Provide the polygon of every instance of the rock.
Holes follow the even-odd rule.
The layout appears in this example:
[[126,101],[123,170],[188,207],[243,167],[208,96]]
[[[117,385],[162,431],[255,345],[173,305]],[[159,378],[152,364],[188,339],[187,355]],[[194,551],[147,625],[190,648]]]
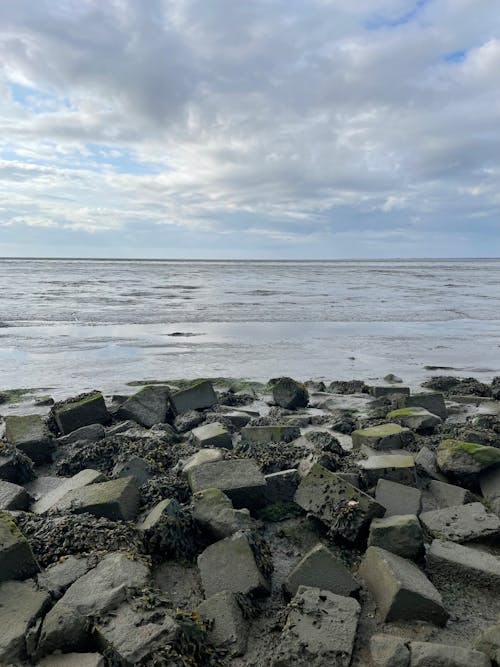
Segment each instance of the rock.
[[429,572],[442,574],[446,577],[463,577],[467,580],[488,587],[494,590],[500,586],[500,559],[490,553],[448,541],[434,540],[426,553],[426,568]]
[[[112,437],[126,432],[133,429],[141,429],[136,422],[132,420],[126,420],[113,425],[106,428],[106,437]],[[146,432],[145,428],[143,432]]]
[[390,385],[384,386],[369,386],[369,392],[373,397],[378,398],[390,396],[395,395],[410,395],[410,391],[408,387],[397,387]]
[[211,488],[218,488],[228,496],[236,508],[246,507],[250,509],[256,508],[265,504],[265,498],[266,484],[265,479],[255,462],[249,459],[231,459],[203,464],[190,470],[188,474],[188,480],[193,493]]
[[97,644],[101,651],[122,665],[136,665],[156,651],[174,640],[178,631],[178,626],[169,613],[171,610],[159,608],[149,609],[139,609],[129,602],[125,602],[110,613],[102,618],[94,628],[94,636]]
[[106,479],[104,475],[98,471],[90,469],[85,469],[70,478],[50,478],[56,480],[60,479],[60,483],[55,486],[34,503],[32,507],[32,511],[37,514],[42,514],[47,512],[58,504],[68,492],[80,489]]
[[439,417],[444,421],[447,417],[447,410],[444,399],[443,394],[436,392],[431,392],[427,393],[417,393],[410,396],[398,396],[396,400],[398,407],[402,408],[407,407],[419,407],[424,408],[433,414]]
[[43,659],[37,663],[36,667],[104,667],[104,657],[98,653],[71,653],[61,654],[53,654]]
[[266,485],[266,504],[285,503],[292,502],[297,488],[300,481],[298,470],[294,468],[265,475]]
[[0,510],[27,510],[30,502],[30,497],[24,488],[16,484],[5,481],[0,481]]
[[405,620],[425,620],[438,625],[444,625],[448,619],[448,614],[444,608],[440,594],[427,578],[416,565],[409,561],[381,548],[370,546],[367,550],[359,569],[359,574],[365,581],[377,604],[377,609],[382,621],[387,622]]
[[57,438],[57,444],[64,446],[80,441],[92,442],[96,442],[102,439],[106,436],[106,430],[102,424],[98,423],[99,424],[92,424],[79,428],[64,436]]
[[412,455],[389,454],[369,456],[367,459],[358,462],[363,480],[367,488],[375,486],[381,478],[403,484],[415,486],[416,482],[415,460]]
[[120,462],[115,465],[112,472],[112,476],[115,478],[130,477],[134,478],[138,487],[141,486],[154,476],[150,469],[148,463],[142,458],[138,457],[134,457],[125,462]]
[[86,573],[91,567],[89,559],[84,557],[67,556],[65,559],[51,565],[45,570],[38,575],[37,580],[39,587],[49,592],[53,598],[60,598],[67,588]]
[[390,373],[383,377],[385,382],[390,383],[396,383],[398,384],[403,382],[403,380],[399,377],[391,373]]
[[290,442],[300,436],[300,430],[297,426],[277,425],[271,426],[247,426],[241,429],[241,435],[242,443],[261,444],[284,442]]
[[39,571],[39,567],[35,559],[30,546],[27,540],[6,512],[0,512],[0,582],[12,579],[25,579],[34,575]]
[[353,449],[358,449],[363,446],[366,446],[376,450],[383,450],[398,449],[406,447],[414,441],[414,436],[408,428],[404,428],[397,424],[386,423],[378,426],[352,431],[352,439]]
[[404,485],[381,478],[377,482],[375,497],[376,501],[386,509],[385,517],[397,515],[403,515],[410,514],[419,515],[421,508],[422,494],[420,490],[413,487]]
[[438,508],[442,508],[456,506],[471,503],[477,501],[477,498],[468,490],[458,486],[435,480],[431,480],[429,486],[429,490],[435,501]]
[[485,472],[480,475],[479,480],[481,491],[484,497],[488,502],[495,513],[500,517],[500,467],[495,467],[485,471]]
[[445,476],[438,471],[436,463],[436,456],[427,446],[423,446],[420,450],[415,459],[415,465],[419,476],[425,479],[432,479],[445,482],[447,481]]
[[80,397],[76,397],[54,407],[53,412],[56,423],[61,432],[65,435],[81,427],[99,423],[105,425],[109,423],[111,419],[103,398],[101,392],[96,391]]
[[349,667],[351,659],[360,611],[360,604],[352,598],[336,595],[328,591],[301,586],[289,606],[288,617],[282,633],[281,639],[271,663],[272,667],[311,667],[323,665],[331,665],[331,667]]
[[191,430],[196,427],[203,422],[204,416],[199,412],[195,410],[190,410],[186,412],[176,416],[174,421],[174,425],[178,432],[182,433]]
[[449,439],[444,441],[437,447],[436,458],[439,469],[446,475],[461,480],[468,480],[476,478],[479,473],[495,465],[500,465],[500,448],[490,447],[468,442],[464,442],[457,440]]
[[100,614],[119,606],[126,598],[128,588],[142,588],[149,582],[150,572],[144,563],[129,558],[125,553],[110,553],[100,563],[74,582],[62,597],[49,612],[43,621],[39,644],[41,653],[45,654],[57,650],[79,650],[86,642],[88,630],[87,617]]
[[192,501],[192,509],[193,517],[203,531],[207,532],[214,539],[219,540],[230,536],[240,530],[247,529],[252,529],[256,527],[257,523],[250,515],[247,509],[235,510],[229,498],[219,489],[211,488],[194,494]]
[[68,491],[64,496],[54,507],[59,510],[75,513],[82,513],[87,512],[98,517],[103,517],[113,520],[131,520],[138,514],[140,497],[136,482],[133,477],[117,478],[111,481],[98,483]]
[[500,519],[495,515],[487,511],[482,503],[477,502],[464,505],[445,508],[422,513],[419,518],[425,530],[431,537],[460,543],[478,540],[497,540],[500,536]]
[[33,464],[30,458],[25,455],[19,450],[12,446],[5,444],[0,441],[0,480],[2,480],[18,484],[23,484],[33,479],[35,475],[33,469]]
[[404,558],[415,559],[422,555],[424,549],[422,528],[416,516],[414,515],[398,515],[373,520],[370,527],[368,542],[369,546],[381,547]]
[[386,634],[374,634],[370,640],[370,648],[373,667],[410,667],[410,652],[406,641],[402,638]]
[[433,414],[424,408],[418,407],[406,407],[391,411],[387,414],[386,418],[421,434],[432,434],[435,430],[442,422],[441,418]]
[[356,541],[364,536],[372,519],[383,515],[385,511],[381,505],[337,475],[316,464],[301,481],[294,497],[295,502],[306,511],[311,513],[326,525],[330,531],[339,535],[350,541]]
[[46,592],[37,590],[33,582],[4,581],[0,586],[0,629],[0,664],[8,666],[15,666],[27,659],[26,637],[30,629],[49,603],[49,597]]
[[243,655],[246,650],[248,634],[248,627],[234,593],[227,591],[220,591],[201,603],[197,608],[198,617],[204,622],[208,624],[208,638],[215,645],[228,647],[231,655],[236,656]]
[[219,448],[232,449],[232,437],[230,432],[219,422],[212,422],[193,429],[192,434],[193,442],[198,446],[202,448]]
[[204,464],[222,460],[224,456],[222,449],[212,448],[207,448],[197,452],[181,463],[181,470],[184,475],[188,475],[189,472],[199,466]]
[[41,416],[36,414],[19,416],[17,415],[8,415],[4,417],[5,425],[5,436],[7,441],[31,459],[36,464],[41,464],[51,460],[51,453],[53,450],[53,443],[49,432]]
[[156,424],[165,422],[167,418],[167,412],[169,404],[168,399],[169,392],[167,388],[160,386],[146,386],[128,398],[120,407],[117,414],[119,418],[123,419],[132,420],[144,427],[149,428]]
[[281,377],[272,385],[272,394],[274,403],[283,408],[292,410],[299,408],[307,407],[309,399],[308,391],[305,385],[287,377]]
[[270,581],[258,567],[248,536],[242,531],[215,543],[205,549],[198,557],[197,561],[205,594],[207,598],[224,590],[247,595],[258,596],[268,594],[271,589]]
[[203,381],[193,385],[189,388],[171,394],[169,398],[174,414],[178,415],[193,410],[205,409],[213,406],[217,401],[217,397],[210,381]]
[[412,641],[410,644],[411,656],[410,667],[490,667],[490,662],[484,653],[471,649],[432,643]]
[[329,549],[319,543],[308,552],[294,567],[287,577],[283,586],[286,593],[289,597],[293,597],[297,592],[300,586],[314,587],[329,591],[338,595],[351,596],[359,590],[359,585],[345,566]]
[[248,424],[251,418],[247,413],[238,411],[234,411],[230,412],[224,413],[224,419],[230,421],[235,428],[240,429]]
[[489,657],[495,666],[500,664],[500,623],[488,627],[477,640],[474,645],[477,650],[481,651]]

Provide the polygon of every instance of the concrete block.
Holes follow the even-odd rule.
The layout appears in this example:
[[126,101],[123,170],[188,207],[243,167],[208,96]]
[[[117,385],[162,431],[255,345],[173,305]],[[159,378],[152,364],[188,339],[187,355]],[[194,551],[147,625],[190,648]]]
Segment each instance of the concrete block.
[[233,446],[231,433],[219,422],[212,422],[193,429],[192,434],[193,442],[198,446],[204,448],[219,448],[232,449]]
[[229,459],[204,464],[190,470],[188,476],[190,486],[193,493],[210,488],[218,488],[228,496],[236,509],[245,507],[249,509],[261,507],[265,502],[266,481],[255,462],[249,459]]
[[187,389],[172,393],[169,398],[173,410],[176,415],[182,414],[191,410],[197,410],[209,408],[217,402],[217,397],[210,381],[202,381]]
[[377,483],[375,495],[375,500],[386,509],[385,517],[397,515],[408,514],[419,515],[421,508],[422,494],[419,489],[380,478]]
[[422,513],[419,518],[425,530],[431,537],[460,543],[479,540],[487,540],[498,541],[500,537],[500,518],[490,512],[481,503],[477,502],[464,505],[445,508]]
[[90,513],[98,517],[103,517],[113,520],[129,520],[135,518],[139,509],[140,496],[135,479],[130,477],[116,479],[111,481],[94,484],[69,491],[64,496],[54,507],[59,510],[75,513]]

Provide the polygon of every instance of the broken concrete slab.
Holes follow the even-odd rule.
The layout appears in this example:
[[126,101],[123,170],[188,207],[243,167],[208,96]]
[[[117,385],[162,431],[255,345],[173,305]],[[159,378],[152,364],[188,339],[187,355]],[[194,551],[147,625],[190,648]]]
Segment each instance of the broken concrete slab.
[[37,576],[37,582],[39,587],[49,592],[53,598],[60,598],[67,588],[91,569],[90,559],[83,557],[68,556],[64,559],[51,565]]
[[283,585],[284,590],[287,596],[292,597],[296,594],[300,586],[314,587],[329,591],[338,595],[351,596],[361,588],[344,564],[323,544],[319,543],[304,555],[288,575]]
[[436,480],[431,480],[429,486],[429,490],[436,504],[439,509],[471,503],[478,500],[476,496],[468,490],[458,486]]
[[203,464],[191,469],[188,474],[188,480],[193,493],[210,488],[217,488],[224,492],[231,500],[235,508],[241,508],[245,507],[249,509],[260,507],[265,503],[266,482],[256,463],[249,459],[230,459]]
[[106,436],[106,430],[102,424],[89,424],[91,425],[84,426],[73,431],[67,435],[57,438],[56,443],[60,446],[65,446],[81,441],[92,442],[96,442],[102,439]]
[[398,396],[396,400],[398,407],[402,408],[407,407],[421,407],[444,420],[447,418],[447,410],[443,394],[438,392],[432,392],[426,393],[422,392],[420,393],[416,393],[409,396]]
[[410,667],[491,667],[490,661],[484,653],[471,649],[434,643],[411,641],[410,646],[411,658]]
[[426,568],[429,572],[442,574],[449,577],[463,576],[468,580],[483,586],[492,587],[492,590],[500,586],[500,559],[492,554],[478,549],[465,546],[449,541],[434,539],[426,555]]
[[423,446],[415,457],[415,466],[418,474],[424,481],[433,479],[440,481],[447,482],[447,478],[438,470],[437,466],[435,453],[426,446]]
[[297,426],[281,425],[275,425],[271,426],[247,426],[241,429],[241,437],[242,443],[259,444],[286,442],[290,442],[300,436],[300,430]]
[[137,516],[139,509],[140,497],[136,481],[133,477],[125,477],[110,481],[93,484],[68,491],[58,503],[53,507],[59,511],[77,513],[89,513],[99,517],[103,517],[113,520],[130,520]]
[[376,501],[386,509],[385,517],[404,514],[410,514],[419,515],[421,508],[422,494],[419,489],[381,478],[377,482],[375,497]]
[[31,459],[14,447],[0,442],[0,480],[2,480],[17,484],[24,484],[32,480],[35,476],[33,469],[33,463]]
[[431,537],[460,543],[479,540],[490,540],[497,541],[500,537],[500,518],[494,514],[487,511],[483,504],[479,502],[464,505],[445,508],[422,513],[419,518],[425,530]]
[[140,457],[133,457],[125,462],[120,462],[115,465],[112,472],[112,476],[115,478],[124,477],[133,477],[136,481],[138,487],[141,486],[154,476],[147,461]]
[[206,448],[197,452],[186,459],[181,461],[178,467],[182,474],[187,476],[190,471],[191,470],[203,464],[222,460],[224,458],[224,454],[223,450],[216,448]]
[[282,636],[271,662],[272,667],[310,667],[314,665],[330,665],[337,667],[350,667],[360,610],[360,604],[352,598],[341,596],[316,588],[301,586],[289,606],[288,618],[282,632]]
[[444,608],[440,594],[424,574],[414,563],[381,548],[371,546],[367,550],[359,569],[359,575],[363,578],[376,601],[378,614],[383,622],[387,622],[403,620],[426,620],[438,625],[444,625],[448,619],[448,613]]
[[254,520],[246,509],[234,509],[232,502],[220,489],[206,489],[193,495],[191,506],[193,517],[203,531],[207,533],[211,538],[218,540],[226,538],[240,530],[249,529],[253,529],[258,526],[258,522]]
[[404,558],[415,560],[421,556],[424,549],[422,528],[416,516],[417,515],[400,515],[385,517],[379,519],[375,519],[371,522],[368,543],[369,546],[381,547]]
[[39,571],[39,567],[35,559],[28,541],[15,524],[7,512],[0,512],[0,582],[12,579],[25,579],[34,575]]
[[248,535],[242,531],[219,541],[206,548],[198,557],[197,561],[205,594],[208,597],[225,590],[248,595],[261,596],[269,593],[271,589],[269,580],[259,568]]
[[192,430],[193,443],[202,448],[219,448],[232,449],[233,446],[231,433],[219,422],[213,422],[197,427]]
[[4,417],[5,425],[5,435],[7,442],[15,447],[31,459],[35,465],[45,463],[51,461],[51,454],[54,448],[53,440],[41,415],[32,414],[30,415],[8,415]]
[[416,479],[415,460],[412,455],[394,454],[386,454],[382,455],[373,455],[364,460],[358,462],[362,478],[366,487],[369,488],[376,485],[379,479],[385,479],[405,485],[416,486]]
[[307,407],[309,400],[309,394],[305,385],[288,377],[282,377],[274,381],[272,387],[272,396],[275,404],[283,408],[292,410]]
[[391,411],[387,414],[386,419],[395,422],[420,434],[432,434],[438,426],[442,423],[442,419],[436,415],[421,407],[406,407]]
[[292,502],[297,488],[300,481],[300,477],[297,469],[294,468],[265,475],[266,485],[266,502],[269,504]]
[[97,423],[105,425],[111,421],[111,417],[107,409],[101,392],[95,391],[80,397],[76,397],[54,407],[53,410],[55,421],[62,434],[65,435],[81,427]]
[[169,405],[169,392],[166,387],[158,386],[145,386],[128,398],[120,407],[117,414],[119,418],[124,419],[132,420],[144,427],[149,428],[156,424],[165,422],[167,417],[167,412]]
[[189,388],[176,392],[170,394],[169,400],[175,414],[179,415],[191,410],[197,410],[209,408],[217,402],[217,397],[210,381],[203,381],[195,384]]
[[51,478],[54,482],[49,484],[49,491],[43,494],[43,488],[38,491],[41,495],[40,499],[35,502],[31,508],[34,513],[39,514],[43,514],[57,505],[68,492],[82,488],[102,481],[106,479],[104,475],[98,471],[90,469],[85,469],[70,478]]
[[396,386],[390,385],[374,385],[369,387],[369,391],[370,395],[376,398],[386,397],[396,395],[403,395],[410,396],[410,389],[407,387]]
[[403,638],[387,634],[375,634],[370,639],[370,650],[373,667],[409,667],[410,663],[410,652],[406,642]]
[[236,595],[229,591],[222,591],[211,596],[197,607],[197,613],[199,618],[208,625],[208,638],[214,645],[227,647],[232,656],[239,656],[244,654],[247,646],[248,632],[248,624],[237,601]]
[[235,428],[240,429],[244,427],[248,424],[251,419],[250,415],[242,411],[233,411],[229,412],[224,412],[223,415],[225,420],[229,420]]
[[143,520],[137,526],[139,530],[144,531],[153,530],[160,525],[165,517],[175,518],[180,512],[181,508],[177,500],[173,499],[164,499],[158,503],[151,509]]
[[6,481],[0,481],[0,510],[27,510],[30,503],[30,496],[22,486]]
[[372,427],[356,430],[352,432],[352,445],[355,450],[365,446],[369,447],[375,450],[387,450],[404,448],[414,442],[414,435],[409,428],[405,428],[396,423],[388,423]]
[[315,516],[332,532],[340,535],[350,541],[356,541],[364,537],[373,518],[384,516],[385,509],[369,496],[347,482],[338,475],[327,470],[316,463],[301,481],[294,497],[295,502],[306,511],[311,513]]
[[474,443],[451,439],[446,439],[438,447],[436,453],[436,458],[439,469],[446,475],[453,478],[466,480],[475,478],[481,472],[495,465],[500,465],[500,448],[481,445]]

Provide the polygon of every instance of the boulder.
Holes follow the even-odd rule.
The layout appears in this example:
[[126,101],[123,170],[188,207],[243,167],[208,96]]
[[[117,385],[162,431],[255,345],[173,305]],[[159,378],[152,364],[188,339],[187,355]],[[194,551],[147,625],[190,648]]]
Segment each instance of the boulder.
[[197,615],[208,627],[208,638],[214,645],[227,647],[232,656],[239,656],[244,654],[246,650],[248,634],[248,624],[237,601],[236,595],[230,591],[222,591],[211,596],[197,607]]
[[239,532],[225,539],[219,541],[206,548],[198,557],[197,561],[206,598],[222,591],[230,591],[247,595],[261,596],[269,593],[271,589],[270,581],[259,568],[248,536],[244,532]]
[[441,418],[433,414],[426,409],[421,407],[405,407],[389,412],[386,417],[389,420],[422,434],[432,434],[435,430],[442,422]]
[[381,547],[404,558],[415,559],[422,555],[424,549],[422,528],[416,516],[410,514],[385,517],[378,519],[374,519],[371,524],[368,541],[369,546]]
[[497,541],[500,536],[500,518],[487,511],[483,504],[476,502],[464,505],[445,508],[422,513],[419,518],[425,530],[431,537],[460,543],[479,540],[488,540]]
[[45,488],[39,485],[33,486],[33,493],[42,496],[32,505],[32,512],[42,515],[57,505],[68,492],[80,489],[92,484],[106,480],[105,476],[101,472],[90,469],[85,469],[70,478],[47,478],[51,482],[48,482],[48,492],[45,493]]
[[377,610],[382,622],[386,622],[406,620],[426,620],[438,625],[445,625],[448,619],[448,614],[443,606],[440,594],[423,573],[414,563],[381,548],[371,546],[367,550],[359,569],[359,574],[365,581],[377,604]]
[[370,497],[337,475],[316,464],[301,481],[294,497],[295,502],[306,511],[311,513],[327,526],[330,531],[339,535],[350,541],[356,541],[364,536],[372,519],[384,515],[385,509]]
[[96,391],[85,395],[68,400],[53,407],[53,412],[56,423],[61,433],[65,435],[81,427],[93,424],[107,424],[112,420],[107,409],[101,392]]
[[232,437],[230,432],[219,422],[212,422],[193,429],[192,432],[192,436],[194,444],[202,448],[219,448],[232,449]]
[[92,424],[79,428],[64,436],[59,437],[56,441],[58,445],[66,446],[81,441],[92,442],[96,442],[102,439],[106,436],[106,430],[102,424],[98,423],[99,424]]
[[60,511],[65,511],[75,513],[90,513],[97,517],[103,517],[113,520],[129,520],[135,518],[139,509],[140,496],[135,479],[131,477],[125,477],[106,482],[94,484],[69,491],[62,498],[54,507]]
[[200,425],[204,420],[204,415],[196,410],[190,410],[186,412],[178,415],[174,418],[174,425],[177,431],[181,433],[191,430],[196,427]]
[[274,382],[272,386],[272,394],[274,403],[283,408],[293,410],[299,408],[307,407],[309,399],[309,394],[307,389],[304,384],[298,382],[288,377],[281,377]]
[[4,581],[0,586],[0,629],[0,664],[8,666],[21,665],[27,658],[26,638],[30,629],[49,604],[49,595],[44,591],[38,591],[33,582]]
[[265,502],[266,481],[255,462],[249,459],[229,459],[204,464],[190,470],[188,474],[188,480],[193,493],[211,488],[218,488],[228,496],[236,509],[245,507],[251,509],[262,506]]
[[415,393],[410,396],[397,396],[396,403],[400,408],[409,407],[420,407],[425,409],[444,420],[447,418],[447,409],[445,403],[443,394],[438,392]]
[[362,478],[366,487],[369,488],[376,485],[381,478],[407,485],[416,486],[416,480],[415,461],[413,455],[391,454],[369,456],[367,459],[358,462]]
[[0,512],[0,582],[12,579],[25,579],[34,575],[39,571],[39,567],[35,559],[30,546],[27,540],[6,512]]
[[32,480],[35,476],[33,469],[33,463],[31,459],[14,447],[6,444],[0,441],[0,480],[2,480],[18,484],[23,484]]
[[415,457],[415,464],[418,475],[425,481],[432,480],[447,482],[446,477],[438,471],[437,466],[435,453],[426,446],[423,446]]
[[431,480],[429,486],[429,490],[438,508],[443,508],[467,504],[477,501],[477,498],[471,492],[464,488],[436,480]]
[[300,436],[300,430],[297,426],[281,425],[273,425],[271,426],[247,426],[241,429],[241,437],[242,443],[255,444],[262,444],[284,442],[290,442]]
[[484,653],[472,649],[433,643],[412,641],[410,644],[411,658],[410,667],[490,667],[490,661]]
[[290,469],[265,475],[266,485],[266,500],[267,504],[284,503],[292,502],[300,480],[299,474],[297,469]]
[[321,589],[301,586],[290,604],[287,620],[282,632],[281,638],[271,662],[272,667],[308,667],[324,665],[339,667],[350,667],[360,611],[360,604],[352,598],[337,595]]
[[128,398],[120,407],[118,411],[117,416],[122,419],[132,420],[144,427],[149,428],[156,424],[165,422],[167,418],[167,411],[169,406],[168,397],[169,393],[167,388],[160,386],[146,386]]
[[500,559],[490,553],[452,542],[434,539],[426,555],[426,570],[433,574],[441,574],[446,578],[462,577],[477,584],[491,588],[491,590],[500,589]]
[[484,631],[474,643],[475,648],[487,655],[495,666],[500,664],[500,621],[499,623],[491,626]]
[[366,446],[376,450],[383,450],[400,449],[406,447],[414,441],[414,435],[408,428],[404,428],[397,424],[389,423],[368,428],[356,430],[352,432],[352,439],[353,449],[358,449],[363,446]]
[[5,435],[7,442],[11,444],[31,459],[37,465],[51,461],[51,454],[53,450],[53,442],[49,432],[41,416],[36,414],[31,415],[9,415],[4,417],[5,425]]
[[43,659],[35,665],[38,667],[104,667],[104,657],[98,653],[67,653],[65,654],[55,653]]
[[422,494],[419,489],[394,482],[386,479],[380,478],[377,483],[375,495],[375,500],[386,509],[385,517],[397,515],[403,515],[410,514],[419,515],[421,508]]
[[359,585],[345,566],[327,547],[319,543],[314,547],[295,565],[283,584],[284,590],[288,597],[292,597],[296,594],[300,586],[314,587],[329,591],[338,595],[351,596],[359,590]]
[[7,481],[0,481],[0,510],[27,510],[30,503],[30,497],[23,487]]
[[438,447],[436,454],[437,463],[439,468],[444,474],[456,479],[465,481],[476,478],[478,474],[490,467],[500,464],[500,448],[486,446],[452,439],[444,440]]
[[214,405],[217,401],[217,397],[210,381],[201,381],[186,389],[176,392],[170,394],[169,398],[172,409],[176,415],[182,414],[191,410],[198,410],[208,408]]
[[240,429],[248,424],[251,419],[250,415],[244,412],[240,411],[232,411],[230,412],[224,412],[223,416],[225,420],[229,420],[229,421],[235,428]]
[[386,634],[374,634],[370,640],[370,650],[373,667],[409,667],[410,663],[410,652],[406,641],[400,637]]
[[133,457],[125,462],[119,462],[113,467],[112,476],[115,478],[130,477],[134,478],[138,487],[141,486],[154,476],[148,464],[145,459],[138,457]]
[[231,500],[219,489],[213,488],[204,490],[195,494],[192,499],[192,511],[193,517],[202,530],[206,532],[211,538],[218,540],[228,537],[240,530],[255,528],[258,524],[250,515],[247,509],[234,509]]

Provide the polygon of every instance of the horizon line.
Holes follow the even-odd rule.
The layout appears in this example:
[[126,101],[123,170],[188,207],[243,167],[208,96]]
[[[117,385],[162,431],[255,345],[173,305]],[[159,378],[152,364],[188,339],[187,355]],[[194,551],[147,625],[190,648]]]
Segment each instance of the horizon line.
[[499,256],[457,257],[400,257],[346,258],[313,258],[309,259],[305,258],[301,259],[293,258],[278,258],[274,259],[266,258],[198,258],[194,257],[176,258],[121,257],[84,257],[71,256],[66,257],[48,256],[0,256],[0,261],[11,260],[52,261],[90,261],[97,262],[101,261],[112,262],[208,262],[267,262],[271,263],[284,262],[308,263],[315,262],[353,262],[388,261],[461,261],[494,260],[500,260]]

